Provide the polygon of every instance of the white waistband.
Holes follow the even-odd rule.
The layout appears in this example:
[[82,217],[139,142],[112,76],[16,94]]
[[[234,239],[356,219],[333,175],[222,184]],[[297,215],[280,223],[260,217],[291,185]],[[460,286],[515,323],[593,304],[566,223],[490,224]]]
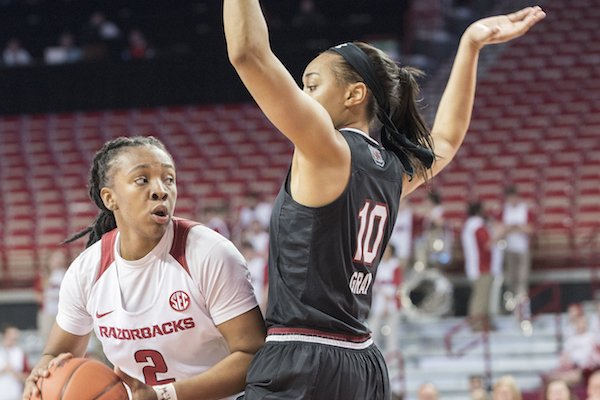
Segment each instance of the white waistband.
[[358,343],[315,336],[296,334],[272,334],[267,336],[266,342],[280,342],[297,341],[311,343],[315,343],[351,349],[360,350],[367,348],[373,344],[372,338],[368,338],[366,341]]

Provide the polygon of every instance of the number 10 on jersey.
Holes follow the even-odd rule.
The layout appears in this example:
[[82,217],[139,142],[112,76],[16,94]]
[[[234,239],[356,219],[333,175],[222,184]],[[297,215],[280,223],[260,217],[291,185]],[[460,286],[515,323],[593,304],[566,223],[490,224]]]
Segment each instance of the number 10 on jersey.
[[356,250],[354,256],[354,262],[361,263],[370,266],[376,258],[380,251],[388,217],[388,209],[386,204],[380,203],[376,203],[370,200],[366,200],[359,212],[359,225]]

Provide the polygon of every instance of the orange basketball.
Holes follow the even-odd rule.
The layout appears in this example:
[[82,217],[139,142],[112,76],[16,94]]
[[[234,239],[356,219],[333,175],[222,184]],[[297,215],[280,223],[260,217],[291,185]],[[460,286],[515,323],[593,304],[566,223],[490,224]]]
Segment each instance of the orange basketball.
[[50,375],[46,378],[39,378],[37,385],[41,392],[40,400],[90,400],[94,399],[103,400],[128,400],[128,395],[124,385],[118,376],[106,365],[96,360],[85,358],[73,358],[68,360],[61,365],[49,369]]

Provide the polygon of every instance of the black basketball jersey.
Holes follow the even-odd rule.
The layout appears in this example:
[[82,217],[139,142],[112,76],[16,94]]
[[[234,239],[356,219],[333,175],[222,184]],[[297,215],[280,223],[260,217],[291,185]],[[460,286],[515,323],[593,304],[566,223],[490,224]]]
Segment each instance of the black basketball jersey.
[[268,327],[303,327],[354,335],[363,335],[370,332],[364,324],[371,304],[372,289],[381,255],[387,244],[396,220],[402,187],[403,167],[396,155],[356,130],[345,129],[340,132],[348,142],[351,152],[351,175],[345,191],[330,204],[317,208],[303,206],[292,199],[289,188],[289,173],[274,203],[270,228],[269,279],[269,303],[266,318]]

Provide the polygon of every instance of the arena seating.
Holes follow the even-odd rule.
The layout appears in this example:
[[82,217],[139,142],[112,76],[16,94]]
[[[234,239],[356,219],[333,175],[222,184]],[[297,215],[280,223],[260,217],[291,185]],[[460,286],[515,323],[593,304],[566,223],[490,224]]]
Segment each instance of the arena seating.
[[[491,211],[500,207],[503,186],[513,182],[537,212],[536,258],[548,266],[555,262],[562,267],[583,265],[600,249],[597,243],[600,230],[600,136],[600,37],[596,28],[600,15],[600,8],[591,6],[595,0],[573,3],[563,0],[548,5],[549,18],[530,34],[506,47],[490,64],[487,73],[479,80],[474,115],[467,139],[452,165],[433,181],[433,186],[441,191],[450,220],[458,227],[464,219],[466,201],[477,198],[483,200]],[[94,152],[106,140],[121,135],[152,134],[163,140],[174,155],[178,170],[179,192],[178,215],[196,217],[201,206],[235,201],[250,191],[274,195],[287,168],[292,147],[274,129],[254,104],[176,107],[0,117],[0,187],[2,191],[0,281],[4,285],[29,285],[47,250],[70,234],[86,226],[97,214],[85,191],[87,171]],[[418,202],[424,195],[424,189],[412,195]]]
[[107,140],[122,135],[154,135],[163,140],[174,156],[178,171],[178,197],[177,214],[183,217],[197,217],[202,206],[218,205],[241,198],[249,193],[275,194],[290,159],[291,146],[279,135],[273,133],[273,128],[254,105],[229,106],[194,107],[10,117],[0,119],[0,188],[5,194],[2,198],[2,266],[0,280],[9,285],[27,284],[34,276],[48,249],[52,249],[69,235],[87,226],[96,216],[97,210],[88,198],[86,188],[87,174],[94,152]]

